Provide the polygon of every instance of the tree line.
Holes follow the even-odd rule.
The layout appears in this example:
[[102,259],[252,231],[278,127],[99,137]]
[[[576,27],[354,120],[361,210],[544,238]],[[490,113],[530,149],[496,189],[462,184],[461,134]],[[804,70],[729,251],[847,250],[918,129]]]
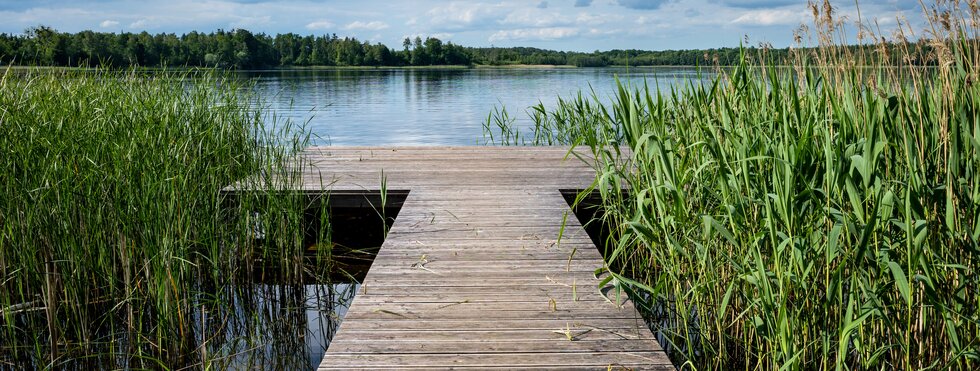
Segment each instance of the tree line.
[[[766,64],[783,65],[793,64],[798,52],[814,58],[821,50],[817,48],[804,48],[793,51],[789,48],[776,48],[766,45],[755,46],[678,50],[649,51],[632,49],[626,50],[596,51],[589,53],[556,51],[524,47],[502,48],[467,48],[477,62],[488,65],[514,65],[518,64],[569,65],[580,67],[628,66],[728,66],[737,65],[744,58],[761,60]],[[904,43],[891,43],[843,46],[829,52],[840,53],[844,60],[851,60],[850,56],[861,54],[869,58],[863,62],[879,60],[885,64],[894,65],[910,64],[917,65],[936,65],[934,45],[923,41]]]
[[[219,30],[210,33],[192,32],[181,35],[170,33],[112,33],[88,31],[65,33],[43,26],[29,28],[22,35],[0,34],[0,64],[55,66],[104,66],[189,67],[193,66],[244,69],[254,69],[299,66],[422,66],[445,65],[571,65],[580,67],[627,66],[661,66],[730,65],[737,64],[742,54],[758,55],[760,47],[652,51],[638,50],[618,50],[587,52],[568,52],[525,47],[493,47],[485,48],[465,47],[433,37],[404,38],[400,51],[379,43],[362,42],[352,37],[339,38],[336,34],[314,36],[291,33],[271,35],[239,29],[229,31]],[[792,56],[789,48],[762,48],[772,63],[787,63]],[[904,55],[885,51],[884,55]],[[896,60],[891,63],[906,63],[910,61]],[[896,45],[888,45],[885,49],[895,49]]]
[[404,39],[404,50],[393,50],[382,44],[363,42],[351,37],[340,38],[336,34],[316,36],[291,33],[270,35],[239,29],[229,31],[219,30],[210,33],[192,32],[180,36],[170,33],[150,34],[146,32],[136,33],[109,33],[88,31],[65,33],[41,26],[28,29],[23,35],[0,34],[0,63],[9,64],[55,66],[145,66],[149,67],[198,66],[245,69],[299,66],[399,66],[466,65],[473,64],[472,56],[461,46],[434,38]]
[[[601,67],[613,65],[620,66],[667,66],[726,65],[737,64],[740,53],[740,48],[699,49],[683,50],[648,51],[640,50],[623,50],[595,51],[590,53],[557,51],[523,47],[505,48],[493,47],[495,48],[469,48],[474,57],[484,64],[493,65],[512,65],[516,64],[547,65],[570,65],[580,67]],[[778,50],[777,53],[779,58],[785,57]]]

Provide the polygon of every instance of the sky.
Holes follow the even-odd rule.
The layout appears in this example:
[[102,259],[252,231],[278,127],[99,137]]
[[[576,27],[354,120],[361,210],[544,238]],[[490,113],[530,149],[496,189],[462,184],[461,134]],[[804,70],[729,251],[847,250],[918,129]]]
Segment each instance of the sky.
[[[812,16],[804,0],[599,0],[453,1],[428,0],[408,1],[359,0],[178,0],[156,1],[100,0],[0,0],[0,33],[21,34],[29,27],[44,25],[65,32],[77,31],[176,33],[242,28],[261,33],[335,34],[381,43],[400,49],[404,37],[430,36],[467,46],[527,46],[558,50],[581,51],[620,49],[666,50],[738,46],[747,36],[750,46],[765,42],[778,47],[792,46],[794,32],[801,24],[810,22]],[[866,20],[876,20],[886,33],[901,16],[913,23],[921,23],[921,9],[917,0],[880,0],[861,2],[860,15]],[[858,18],[854,1],[834,1],[838,12],[852,23]]]

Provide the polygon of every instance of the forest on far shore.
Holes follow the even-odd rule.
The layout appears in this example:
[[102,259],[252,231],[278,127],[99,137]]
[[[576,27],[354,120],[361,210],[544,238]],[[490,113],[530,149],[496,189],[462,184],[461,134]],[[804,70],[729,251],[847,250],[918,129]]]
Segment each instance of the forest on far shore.
[[[432,37],[404,39],[401,51],[382,44],[358,40],[352,37],[339,37],[335,34],[315,36],[291,33],[271,35],[239,29],[229,31],[219,30],[210,33],[192,32],[181,35],[170,33],[116,33],[85,31],[74,33],[60,32],[49,27],[39,26],[30,28],[23,35],[0,34],[0,64],[43,66],[80,66],[209,67],[243,69],[255,69],[300,66],[428,66],[451,65],[568,65],[580,67],[627,66],[666,66],[733,65],[739,60],[741,48],[727,48],[653,51],[635,50],[618,50],[587,52],[568,52],[526,47],[466,47]],[[789,53],[789,48],[765,48],[767,57],[775,63],[786,63]],[[757,47],[745,47],[750,52],[758,51]]]

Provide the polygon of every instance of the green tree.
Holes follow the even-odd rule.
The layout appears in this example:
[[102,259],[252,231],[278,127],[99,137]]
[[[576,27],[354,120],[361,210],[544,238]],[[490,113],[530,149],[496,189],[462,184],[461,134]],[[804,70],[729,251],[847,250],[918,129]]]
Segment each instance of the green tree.
[[414,40],[412,53],[411,56],[411,65],[420,66],[429,64],[429,60],[421,38],[420,36],[416,36]]
[[52,28],[43,25],[41,26],[33,27],[26,30],[25,33],[28,39],[32,40],[34,47],[36,61],[41,64],[48,65],[63,65],[67,64],[67,57],[65,51],[66,47],[65,36],[61,34]]

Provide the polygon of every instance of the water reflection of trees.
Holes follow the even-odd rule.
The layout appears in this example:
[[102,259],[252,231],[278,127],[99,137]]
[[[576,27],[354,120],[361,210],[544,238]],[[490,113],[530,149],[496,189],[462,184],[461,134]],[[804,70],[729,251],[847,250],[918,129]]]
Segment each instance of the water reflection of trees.
[[[125,319],[106,321],[85,330],[89,339],[64,336],[57,352],[61,356],[52,364],[46,356],[52,352],[45,345],[49,334],[35,324],[44,322],[44,311],[24,311],[8,316],[18,330],[0,335],[0,369],[30,369],[51,368],[73,370],[151,368],[165,366],[172,369],[312,369],[317,366],[335,333],[359,285],[352,283],[283,283],[230,282],[219,285],[201,284],[187,304],[173,303],[182,307],[173,322],[187,321],[177,329],[147,320],[136,320],[143,323],[142,327],[130,329],[120,325]],[[84,311],[88,313],[110,313],[113,309],[109,304],[102,304]],[[10,344],[28,344],[32,342],[37,346],[33,350],[23,346],[11,349]],[[140,313],[139,317],[149,319],[157,317],[152,313]],[[170,339],[167,344],[148,341],[155,338]],[[177,333],[172,336],[157,336],[159,331]],[[20,337],[18,342],[2,340],[8,336]],[[159,308],[143,308],[151,312],[167,310]],[[106,317],[119,317],[111,314]]]
[[201,333],[211,337],[198,339],[204,366],[222,369],[309,369],[315,367],[339,326],[342,317],[354,296],[357,284],[286,284],[261,284],[229,286],[224,294],[231,300],[218,305],[203,306],[194,319],[200,323]]

